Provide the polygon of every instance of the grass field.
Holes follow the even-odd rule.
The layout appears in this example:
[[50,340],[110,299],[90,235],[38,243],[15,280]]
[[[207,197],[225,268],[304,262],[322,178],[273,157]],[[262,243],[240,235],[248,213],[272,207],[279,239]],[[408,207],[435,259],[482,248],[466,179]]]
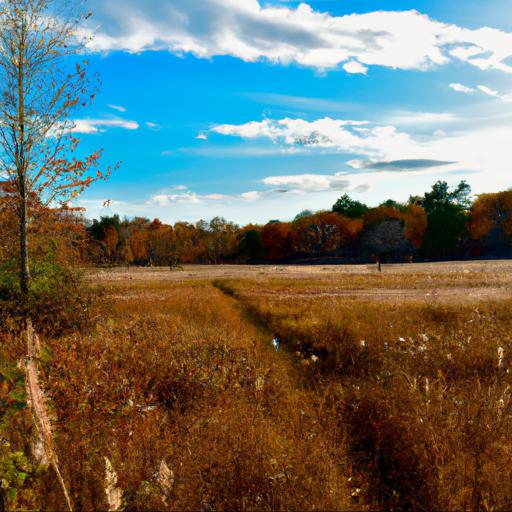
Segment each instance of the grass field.
[[[106,509],[117,496],[129,510],[165,509],[174,510],[511,510],[512,502],[511,377],[508,370],[512,339],[512,263],[504,262],[463,263],[385,266],[381,274],[373,267],[189,267],[171,273],[168,269],[91,271],[88,278],[105,292],[95,311],[95,326],[89,333],[45,342],[49,355],[44,369],[55,413],[57,444],[63,471],[77,509]],[[49,476],[41,480],[43,501],[24,504],[52,510],[63,506],[58,488]],[[275,335],[282,342],[277,352],[271,342]]]

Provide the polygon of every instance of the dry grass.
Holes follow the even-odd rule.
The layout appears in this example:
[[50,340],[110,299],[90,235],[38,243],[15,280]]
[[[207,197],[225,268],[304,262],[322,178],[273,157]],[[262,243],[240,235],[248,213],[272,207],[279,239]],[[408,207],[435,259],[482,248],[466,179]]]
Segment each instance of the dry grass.
[[[511,376],[507,371],[512,347],[508,264],[386,266],[382,276],[367,268],[332,269],[219,267],[195,269],[102,274],[107,299],[95,307],[96,321],[90,332],[45,340],[48,353],[43,372],[52,406],[57,452],[75,509],[105,509],[122,495],[122,506],[130,510],[434,510],[511,510],[512,504]],[[51,510],[63,508],[62,494],[49,473],[33,481],[31,497],[17,502],[19,507]],[[12,443],[21,448],[30,422],[22,414],[12,430]],[[281,340],[283,349],[275,353],[270,342],[275,332]],[[12,345],[10,358],[20,358],[21,346]],[[500,290],[499,300],[488,290]],[[385,294],[391,290],[398,292],[391,298]]]
[[[338,382],[343,392],[332,397],[339,405],[339,417],[348,430],[349,454],[358,483],[360,504],[381,509],[450,510],[509,510],[512,506],[512,492],[510,488],[512,445],[510,434],[512,407],[510,396],[512,378],[508,371],[512,342],[510,338],[512,300],[472,304],[462,300],[452,305],[436,302],[428,303],[406,300],[393,304],[388,301],[349,300],[345,297],[303,295],[304,284],[291,281],[274,284],[286,294],[269,293],[265,282],[221,281],[217,285],[238,298],[261,324],[277,333],[311,377],[315,391],[326,393]],[[332,288],[339,287],[339,281],[333,280]],[[421,289],[421,278],[413,283]]]
[[[52,354],[45,369],[56,416],[56,442],[64,478],[69,482],[75,509],[106,509],[108,505],[105,489],[105,456],[118,477],[116,484],[123,492],[123,506],[132,509],[212,510],[345,509],[350,505],[344,475],[346,466],[345,441],[334,414],[323,415],[318,412],[327,407],[320,398],[304,388],[301,377],[285,358],[268,348],[269,335],[253,326],[232,300],[208,284],[159,288],[160,299],[135,297],[131,300],[114,300],[104,311],[93,332],[84,336],[74,335],[46,344]],[[58,491],[49,475],[40,482],[36,508],[54,510],[64,507]],[[164,460],[175,476],[170,492],[165,492],[155,476]]]

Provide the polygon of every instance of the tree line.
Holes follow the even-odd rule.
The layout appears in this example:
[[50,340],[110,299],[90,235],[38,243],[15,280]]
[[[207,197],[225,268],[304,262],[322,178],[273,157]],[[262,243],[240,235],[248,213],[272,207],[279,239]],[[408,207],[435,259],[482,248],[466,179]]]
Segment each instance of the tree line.
[[[404,203],[388,200],[373,208],[346,195],[341,196],[329,211],[302,211],[290,222],[273,220],[264,225],[251,224],[241,227],[220,217],[195,223],[178,222],[173,225],[140,217],[121,219],[118,215],[106,216],[87,222],[81,209],[61,208],[38,208],[40,215],[29,227],[34,253],[46,254],[51,252],[63,260],[95,265],[176,266],[189,263],[215,264],[222,263],[254,263],[304,261],[364,262],[372,260],[386,262],[507,257],[512,257],[512,190],[481,195],[472,201],[470,185],[463,181],[452,190],[444,181],[438,181],[422,196],[411,197]],[[15,257],[16,233],[14,219],[9,219],[8,210],[0,210],[0,226],[4,233],[13,233],[2,238],[0,257],[4,260]]]

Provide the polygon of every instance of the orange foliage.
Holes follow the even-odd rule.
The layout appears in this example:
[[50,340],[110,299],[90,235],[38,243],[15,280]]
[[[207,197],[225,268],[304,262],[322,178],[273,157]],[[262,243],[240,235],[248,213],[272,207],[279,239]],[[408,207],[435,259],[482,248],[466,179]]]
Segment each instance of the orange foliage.
[[428,220],[425,210],[416,203],[410,205],[404,213],[405,229],[405,235],[415,248],[419,248],[422,243],[423,237],[427,228]]
[[508,236],[512,235],[512,189],[504,192],[485,194],[480,195],[471,208],[471,214],[472,218],[470,228],[471,234],[474,239],[478,239],[490,234],[493,229],[499,229],[502,235]]
[[273,260],[283,259],[290,256],[292,252],[292,226],[290,223],[276,222],[267,224],[262,230],[261,235],[261,241],[266,253],[268,259]]
[[309,254],[316,254],[336,251],[353,239],[358,234],[362,227],[362,221],[359,219],[350,219],[333,212],[320,212],[311,216],[303,217],[296,221],[293,225],[293,241],[294,249],[298,252]]
[[368,225],[386,220],[399,220],[404,224],[405,232],[405,236],[413,245],[416,248],[420,247],[428,223],[427,216],[424,209],[416,203],[408,205],[403,211],[391,206],[383,206],[373,209],[364,216],[364,225]]

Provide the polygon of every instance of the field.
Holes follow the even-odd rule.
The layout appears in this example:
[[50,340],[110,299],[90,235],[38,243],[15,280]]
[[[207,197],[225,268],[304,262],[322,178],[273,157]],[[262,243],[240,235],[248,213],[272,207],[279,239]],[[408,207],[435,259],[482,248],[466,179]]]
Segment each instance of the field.
[[[86,334],[44,340],[48,355],[44,370],[54,416],[53,421],[60,461],[76,509],[269,510],[508,510],[512,509],[511,375],[508,370],[512,345],[512,262],[474,262],[466,263],[390,265],[380,273],[373,267],[293,267],[193,266],[172,272],[168,269],[125,269],[89,271],[88,280],[103,293],[91,314],[95,325]],[[19,505],[44,509],[63,508],[62,498],[52,476],[48,472],[29,494],[19,493]],[[275,336],[281,341],[277,352],[271,343]]]

